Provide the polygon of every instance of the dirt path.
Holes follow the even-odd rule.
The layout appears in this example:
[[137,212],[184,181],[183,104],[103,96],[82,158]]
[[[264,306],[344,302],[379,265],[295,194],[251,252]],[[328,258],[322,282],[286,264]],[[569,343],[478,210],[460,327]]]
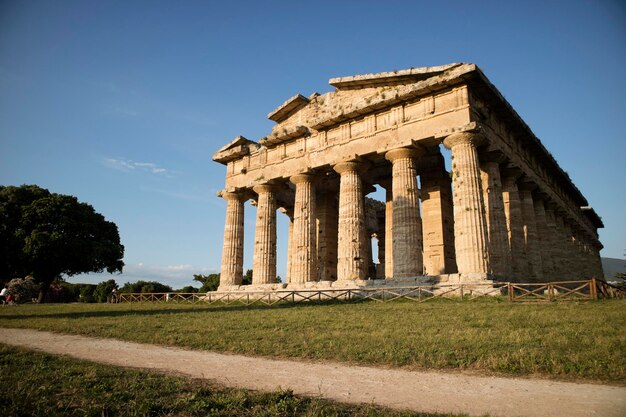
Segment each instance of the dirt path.
[[174,372],[196,378],[206,378],[228,386],[260,390],[292,389],[297,394],[322,397],[347,403],[374,403],[389,407],[427,412],[466,413],[471,415],[512,416],[601,416],[626,416],[626,387],[568,383],[543,380],[473,376],[433,372],[419,372],[350,366],[331,363],[323,364],[249,357],[126,342],[112,339],[102,339],[71,335],[64,335],[25,329],[0,329],[0,340],[7,344],[119,366],[143,368],[168,372]]

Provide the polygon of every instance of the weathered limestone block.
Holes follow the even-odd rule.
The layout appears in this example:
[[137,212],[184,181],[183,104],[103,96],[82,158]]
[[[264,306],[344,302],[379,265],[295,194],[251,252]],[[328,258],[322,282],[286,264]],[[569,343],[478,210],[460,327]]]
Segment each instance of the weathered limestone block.
[[424,149],[408,149],[404,148],[391,150],[386,153],[386,158],[392,162],[393,215],[393,223],[392,230],[393,236],[394,278],[408,278],[423,275],[422,242],[422,226],[419,209],[419,192],[417,184],[417,176],[415,164],[415,160],[424,154]]
[[243,277],[243,253],[244,231],[244,198],[241,193],[233,192],[221,191],[218,195],[226,200],[227,204],[225,225],[221,267],[220,280],[220,285],[228,286],[233,285],[241,285]]
[[445,169],[442,159],[440,166],[420,172],[422,208],[422,218],[424,245],[424,267],[426,275],[435,275],[456,273],[457,269],[454,248],[454,224],[451,183],[450,175]]
[[530,183],[523,183],[520,192],[521,198],[522,216],[524,224],[525,246],[526,257],[529,268],[529,279],[536,281],[543,277],[541,254],[541,246],[538,239],[537,230],[532,192],[535,188],[535,185]]
[[366,278],[367,268],[365,251],[364,214],[362,185],[358,170],[360,165],[353,160],[335,165],[334,168],[340,175],[339,213],[338,228],[338,254],[337,277],[338,281],[362,280]]
[[275,188],[273,185],[265,184],[256,186],[252,189],[258,194],[253,263],[253,276],[252,281],[253,285],[268,284],[272,284],[276,282],[276,212],[277,208],[275,192]]
[[507,230],[500,171],[499,164],[501,160],[501,155],[485,155],[482,163],[481,161],[481,172],[483,191],[484,195],[489,242],[489,256],[491,268],[491,272],[495,275],[502,277],[508,277],[512,274],[511,265],[511,253]]
[[309,174],[299,174],[290,178],[291,182],[296,185],[295,196],[294,215],[293,238],[293,249],[290,281],[294,283],[301,283],[317,281],[317,249],[316,244],[317,240],[316,231],[316,210],[315,187],[314,185],[315,177]]
[[455,252],[457,257],[457,265],[460,274],[475,273],[481,273],[486,274],[490,272],[488,253],[488,241],[483,194],[476,146],[485,140],[478,134],[466,132],[446,136],[443,144],[452,151],[453,164],[452,166],[454,201]]

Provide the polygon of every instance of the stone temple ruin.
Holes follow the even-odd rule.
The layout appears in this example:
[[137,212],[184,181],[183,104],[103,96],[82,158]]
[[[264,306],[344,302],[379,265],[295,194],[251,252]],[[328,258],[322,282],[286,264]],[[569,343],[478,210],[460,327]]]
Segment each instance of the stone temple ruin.
[[[216,152],[212,159],[226,166],[226,187],[219,194],[227,203],[221,272],[220,291],[322,288],[351,288],[375,285],[408,285],[496,281],[539,282],[602,277],[597,229],[604,224],[568,176],[521,118],[476,65],[458,63],[440,66],[330,79],[335,91],[324,94],[295,95],[267,116],[276,123],[271,132],[257,142],[239,136]],[[244,231],[244,203],[250,199],[256,201],[257,211],[254,245],[252,286],[242,286]],[[276,211],[290,218],[286,283],[276,285]],[[386,189],[386,203],[366,198],[376,184]],[[451,152],[451,172],[446,171],[440,145]],[[378,265],[372,259],[372,236],[378,243]]]

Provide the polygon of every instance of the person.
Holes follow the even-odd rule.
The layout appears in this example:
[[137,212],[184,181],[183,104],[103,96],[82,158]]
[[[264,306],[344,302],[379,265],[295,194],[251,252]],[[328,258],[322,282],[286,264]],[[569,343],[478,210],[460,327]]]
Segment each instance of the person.
[[113,288],[111,294],[111,303],[116,303],[117,301],[117,289],[115,288]]
[[6,302],[6,297],[8,294],[8,290],[5,285],[2,290],[0,292],[0,302],[3,304],[7,303]]

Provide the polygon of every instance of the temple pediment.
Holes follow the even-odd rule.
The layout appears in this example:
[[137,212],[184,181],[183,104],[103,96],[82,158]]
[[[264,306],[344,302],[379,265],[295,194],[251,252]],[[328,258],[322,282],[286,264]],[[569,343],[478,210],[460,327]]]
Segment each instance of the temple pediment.
[[310,129],[317,130],[327,129],[344,121],[376,112],[408,100],[443,89],[462,81],[463,75],[476,71],[476,66],[472,64],[455,63],[434,67],[413,68],[396,71],[336,78],[329,79],[329,83],[337,90],[320,95],[315,93],[308,97],[298,94],[290,98],[267,116],[277,123],[272,132],[259,142],[265,146],[273,146],[290,139],[310,133]]
[[221,148],[212,156],[212,160],[226,165],[228,162],[249,154],[260,147],[259,144],[242,136],[239,136]]
[[329,84],[340,90],[358,89],[362,88],[388,86],[413,83],[438,75],[450,69],[465,64],[459,63],[453,63],[445,65],[430,67],[413,68],[388,72],[333,78],[329,80]]

